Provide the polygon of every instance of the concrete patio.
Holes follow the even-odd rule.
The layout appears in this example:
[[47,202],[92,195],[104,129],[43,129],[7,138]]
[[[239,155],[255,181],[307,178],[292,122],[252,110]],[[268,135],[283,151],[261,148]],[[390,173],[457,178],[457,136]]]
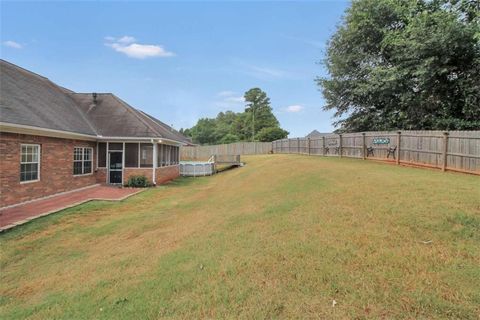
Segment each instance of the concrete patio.
[[94,185],[94,186],[60,194],[11,207],[0,209],[0,232],[25,223],[36,218],[48,215],[59,211],[68,208],[93,200],[120,201],[125,199],[146,189],[134,188],[124,188],[102,185]]

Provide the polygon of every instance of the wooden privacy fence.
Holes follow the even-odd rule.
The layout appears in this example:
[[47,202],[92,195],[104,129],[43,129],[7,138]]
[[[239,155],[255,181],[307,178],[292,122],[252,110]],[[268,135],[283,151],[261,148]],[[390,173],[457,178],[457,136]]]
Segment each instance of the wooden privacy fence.
[[279,140],[272,142],[273,153],[292,153],[338,157],[348,157],[396,162],[398,164],[408,164],[449,170],[480,174],[480,131],[400,131],[396,132],[389,131],[371,132],[340,134],[334,134],[316,138],[296,138]]
[[237,143],[203,146],[186,146],[180,148],[180,160],[194,160],[207,159],[214,155],[242,155],[261,154],[265,154],[272,153],[272,142],[237,142]]

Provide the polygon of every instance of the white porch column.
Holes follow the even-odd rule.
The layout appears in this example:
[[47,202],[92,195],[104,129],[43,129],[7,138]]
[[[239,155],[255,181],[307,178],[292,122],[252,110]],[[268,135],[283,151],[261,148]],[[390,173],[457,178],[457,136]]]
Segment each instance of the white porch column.
[[152,175],[153,173],[152,181],[155,186],[156,184],[156,169],[158,165],[158,155],[157,157],[158,151],[158,143],[155,141],[153,141],[153,170]]

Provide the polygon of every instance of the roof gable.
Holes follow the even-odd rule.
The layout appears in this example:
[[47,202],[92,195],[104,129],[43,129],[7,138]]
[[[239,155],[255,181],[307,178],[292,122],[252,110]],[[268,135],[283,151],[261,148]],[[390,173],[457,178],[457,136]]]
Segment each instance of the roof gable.
[[96,135],[95,130],[78,108],[76,104],[66,92],[46,78],[9,63],[0,59],[0,111],[1,121],[9,123],[70,132],[91,135]]
[[160,138],[185,143],[190,143],[188,139],[177,131],[154,117],[132,107],[127,103],[111,93],[96,94],[95,101],[93,95],[89,93],[76,93],[66,88],[58,86],[46,78],[21,68],[3,60],[0,60],[1,74],[0,111],[1,121],[13,124],[85,134],[93,136],[121,138]]

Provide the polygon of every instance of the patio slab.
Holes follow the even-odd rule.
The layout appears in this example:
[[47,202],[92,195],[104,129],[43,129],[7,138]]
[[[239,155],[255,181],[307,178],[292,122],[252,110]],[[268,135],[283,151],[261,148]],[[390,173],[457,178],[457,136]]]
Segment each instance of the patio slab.
[[57,212],[61,210],[75,206],[93,200],[120,201],[145,190],[140,188],[125,188],[102,185],[94,185],[94,186],[57,195],[46,198],[36,200],[23,204],[11,207],[0,209],[0,232],[9,229],[27,222],[33,219]]

